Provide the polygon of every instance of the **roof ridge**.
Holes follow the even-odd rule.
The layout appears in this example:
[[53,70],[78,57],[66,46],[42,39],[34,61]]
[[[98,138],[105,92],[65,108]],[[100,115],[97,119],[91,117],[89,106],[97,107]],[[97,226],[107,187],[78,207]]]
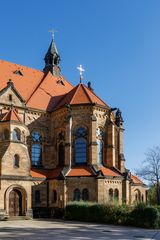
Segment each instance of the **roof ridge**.
[[75,95],[77,91],[80,86],[80,84],[79,84],[75,86],[76,87],[72,89],[75,89],[75,92],[72,97],[70,103],[72,103],[72,102],[75,97]]
[[92,100],[87,92],[85,88],[86,87],[83,83],[82,86],[82,87],[85,92],[86,95],[90,101],[91,103],[92,101]]
[[104,103],[108,108],[110,108],[97,94],[89,89],[86,85],[84,85],[87,89],[87,90],[91,92],[91,94],[95,95],[98,99]]
[[[57,107],[59,105],[68,94],[75,90],[75,88],[79,87],[78,86],[78,85],[74,87],[70,90],[70,91],[64,94],[63,94],[61,98],[56,105]],[[74,94],[73,95],[71,99],[71,101],[72,101]]]
[[44,74],[42,78],[39,82],[35,88],[32,92],[30,96],[26,101],[26,105],[28,103],[34,94],[40,86],[44,80],[48,75],[50,72],[46,73],[48,74]]

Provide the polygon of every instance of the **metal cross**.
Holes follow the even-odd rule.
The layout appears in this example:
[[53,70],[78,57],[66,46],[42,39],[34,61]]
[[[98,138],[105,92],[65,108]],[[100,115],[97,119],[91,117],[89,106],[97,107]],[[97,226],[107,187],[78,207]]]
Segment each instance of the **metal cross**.
[[83,72],[85,71],[82,66],[81,64],[76,68],[79,70],[80,74],[80,84],[82,82],[83,76]]
[[56,30],[52,29],[49,30],[49,31],[52,35],[52,39],[54,39],[54,35],[56,31],[57,32]]

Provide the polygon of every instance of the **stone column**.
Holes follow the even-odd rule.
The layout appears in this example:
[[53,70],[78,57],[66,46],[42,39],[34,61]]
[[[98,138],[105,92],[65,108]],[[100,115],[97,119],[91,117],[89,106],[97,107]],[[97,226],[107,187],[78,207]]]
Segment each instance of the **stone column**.
[[120,127],[119,132],[119,164],[120,170],[123,174],[125,171],[125,161],[123,147],[123,134],[124,130],[123,127]]
[[96,134],[96,127],[97,125],[96,118],[93,114],[91,117],[91,125],[90,129],[89,144],[90,142],[89,149],[89,163],[93,165],[96,165],[97,163],[97,149]]
[[108,124],[108,128],[107,145],[106,164],[110,167],[115,167],[115,127],[113,123],[111,122],[109,123]]
[[72,116],[70,116],[72,115],[68,116],[68,121],[66,127],[66,133],[65,148],[65,165],[71,166],[72,164]]

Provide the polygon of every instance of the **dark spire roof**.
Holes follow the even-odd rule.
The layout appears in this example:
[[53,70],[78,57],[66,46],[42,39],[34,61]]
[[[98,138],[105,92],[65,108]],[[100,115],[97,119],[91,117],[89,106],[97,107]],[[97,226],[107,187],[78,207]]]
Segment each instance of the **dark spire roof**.
[[53,75],[59,76],[57,75],[60,75],[60,67],[58,66],[60,62],[60,60],[61,60],[56,47],[53,36],[52,39],[52,40],[47,52],[44,59],[45,61],[45,68],[43,70],[46,74],[49,70]]

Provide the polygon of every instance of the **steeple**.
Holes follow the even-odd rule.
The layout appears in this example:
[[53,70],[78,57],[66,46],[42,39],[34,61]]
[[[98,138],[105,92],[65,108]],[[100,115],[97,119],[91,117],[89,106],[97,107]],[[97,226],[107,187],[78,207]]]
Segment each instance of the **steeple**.
[[50,71],[53,75],[57,76],[60,75],[61,69],[60,71],[60,67],[58,66],[60,62],[60,60],[61,60],[56,47],[54,40],[54,34],[52,31],[52,40],[48,50],[46,54],[44,59],[45,61],[45,66],[43,70],[46,73]]

